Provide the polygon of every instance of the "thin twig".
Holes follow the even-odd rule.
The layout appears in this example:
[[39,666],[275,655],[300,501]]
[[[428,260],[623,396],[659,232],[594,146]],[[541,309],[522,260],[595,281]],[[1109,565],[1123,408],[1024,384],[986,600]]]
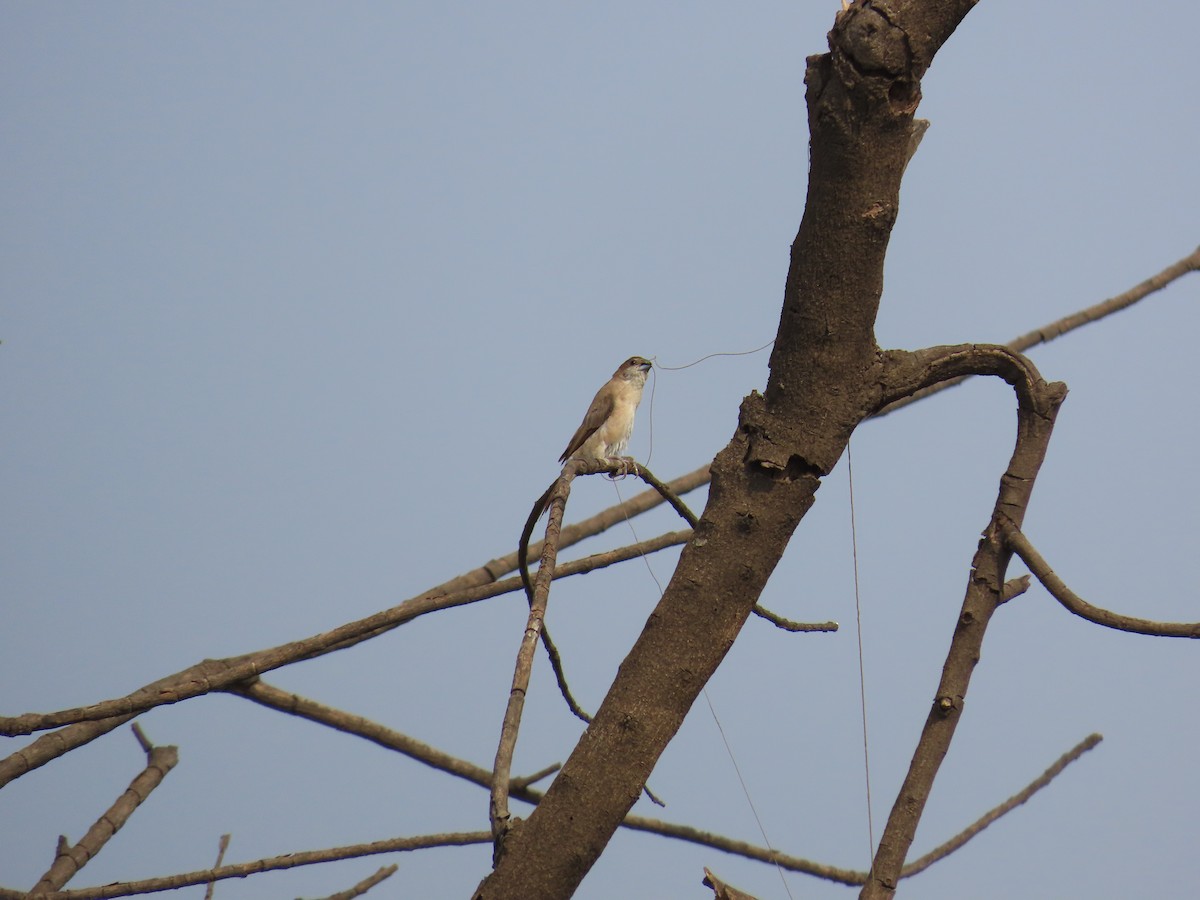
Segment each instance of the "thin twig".
[[1113,629],[1140,634],[1163,637],[1200,638],[1200,623],[1182,623],[1162,622],[1138,618],[1115,613],[1089,604],[1073,592],[1069,588],[1031,544],[1026,536],[1015,527],[1008,527],[1005,532],[1006,543],[1022,560],[1052,596],[1069,611],[1091,622]]
[[1046,786],[1063,771],[1066,767],[1103,741],[1101,734],[1093,733],[1055,761],[1044,773],[1019,792],[985,814],[957,835],[903,868],[901,878],[911,877],[958,849],[999,818],[1028,801],[1033,795]]
[[561,763],[554,763],[538,771],[526,776],[510,779],[510,790],[517,789],[526,788],[539,781],[557,772],[561,767]]
[[[222,864],[225,854],[230,842],[230,833],[222,834],[219,840],[218,854],[214,863],[214,868],[220,868]],[[215,886],[215,882],[210,882],[206,889],[205,896],[205,900],[213,900]]]
[[1000,602],[1005,603],[1025,593],[1029,589],[1031,581],[1031,576],[1027,574],[1006,581],[1001,595]]
[[323,900],[352,900],[365,894],[372,888],[393,875],[399,869],[396,864],[380,868],[372,875],[347,890],[330,895]]
[[790,620],[757,604],[752,609],[753,613],[783,630],[791,632],[836,632],[839,628],[839,623],[832,621],[821,623],[804,623]]
[[[264,706],[368,740],[384,748],[396,751],[412,759],[444,772],[485,787],[490,786],[491,776],[489,771],[443,752],[419,740],[361,716],[346,712],[293,693],[288,692],[262,681],[236,687],[231,692]],[[557,763],[540,773],[513,779],[511,789],[514,794],[558,768]]]

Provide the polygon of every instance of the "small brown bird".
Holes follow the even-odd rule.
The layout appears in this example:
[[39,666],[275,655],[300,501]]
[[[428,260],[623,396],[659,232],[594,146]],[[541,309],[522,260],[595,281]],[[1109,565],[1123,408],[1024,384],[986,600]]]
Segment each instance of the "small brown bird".
[[596,394],[580,426],[571,439],[558,461],[565,462],[570,458],[603,459],[620,456],[625,449],[633,429],[635,413],[641,399],[648,372],[652,365],[651,361],[634,355],[621,364],[610,379]]

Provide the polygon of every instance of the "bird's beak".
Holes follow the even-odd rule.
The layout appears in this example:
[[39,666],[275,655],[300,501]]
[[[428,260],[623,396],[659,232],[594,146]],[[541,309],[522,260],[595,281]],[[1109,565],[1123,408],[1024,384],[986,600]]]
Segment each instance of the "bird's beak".
[[639,364],[639,368],[643,371],[649,371],[652,367],[652,363],[649,361],[644,361]]

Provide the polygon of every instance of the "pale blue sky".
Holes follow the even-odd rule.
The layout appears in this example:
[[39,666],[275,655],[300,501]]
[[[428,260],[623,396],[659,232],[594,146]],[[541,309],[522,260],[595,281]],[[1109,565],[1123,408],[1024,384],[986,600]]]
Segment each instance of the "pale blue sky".
[[[807,167],[803,58],[823,50],[837,2],[781,4],[0,3],[0,423],[4,436],[0,552],[7,616],[0,640],[3,714],[81,705],[118,695],[192,663],[300,638],[383,608],[512,549],[531,503],[557,471],[554,461],[601,381],[634,352],[675,366],[712,352],[756,348],[774,336],[789,246],[801,215]],[[934,122],[906,177],[877,330],[883,347],[1005,340],[1134,285],[1200,243],[1195,4],[1104,2],[1087,7],[984,0],[927,74],[920,114]],[[999,613],[913,853],[923,853],[1017,790],[1092,730],[1107,740],[1050,788],[902,892],[924,898],[1173,896],[1192,872],[1200,839],[1195,703],[1200,655],[1194,644],[1111,633],[1069,616],[1038,588]],[[1130,311],[1032,353],[1043,374],[1071,386],[1026,525],[1031,540],[1086,599],[1136,616],[1198,619],[1195,346],[1200,282],[1195,275]],[[228,861],[426,832],[486,828],[487,794],[375,747],[221,695],[143,715],[151,739],[180,745],[181,764],[72,887],[210,866],[220,833],[233,832]],[[972,384],[860,430],[853,442],[876,830],[881,829],[929,704],[977,541],[1013,440],[1012,395],[1000,384]],[[786,635],[751,620],[708,690],[773,845],[835,866],[867,865],[847,483],[844,463],[827,481],[763,598],[791,618],[841,621],[839,635]],[[490,766],[524,616],[513,596],[422,620],[354,650],[272,674],[269,682],[375,719],[479,764]],[[0,797],[0,886],[27,887],[45,870],[60,832],[75,841],[143,765],[126,728],[10,784]],[[665,479],[702,465],[730,438],[741,397],[766,383],[766,354],[658,373],[652,410],[644,403],[630,450]],[[548,617],[582,702],[594,709],[658,595],[640,563],[556,588]],[[786,896],[773,869],[649,835],[618,834],[579,896],[704,897],[702,866],[765,899]],[[637,810],[758,843],[761,839],[706,704],[700,702],[651,780],[670,806]],[[480,847],[360,860],[217,885],[217,898],[316,896],[344,889],[391,860],[402,868],[370,897],[465,897],[487,870],[490,850]],[[566,757],[579,732],[539,662],[514,768],[525,773]],[[572,519],[615,502],[614,487],[597,478],[575,488]],[[852,890],[789,874],[793,897],[848,898]],[[642,538],[677,525],[662,511],[636,525]],[[577,553],[630,542],[620,528]],[[651,560],[665,583],[673,554]]]

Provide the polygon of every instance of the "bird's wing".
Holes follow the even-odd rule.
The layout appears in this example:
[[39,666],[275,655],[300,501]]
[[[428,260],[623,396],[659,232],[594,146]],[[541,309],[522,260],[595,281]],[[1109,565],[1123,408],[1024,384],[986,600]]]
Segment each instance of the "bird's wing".
[[613,394],[607,383],[596,395],[581,424],[569,442],[563,453],[559,458],[559,462],[564,462],[572,456],[600,427],[612,413],[614,404]]

